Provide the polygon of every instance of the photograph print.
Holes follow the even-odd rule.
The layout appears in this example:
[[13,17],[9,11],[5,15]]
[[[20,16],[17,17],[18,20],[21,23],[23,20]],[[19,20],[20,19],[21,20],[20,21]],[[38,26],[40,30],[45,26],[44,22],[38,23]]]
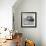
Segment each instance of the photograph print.
[[37,21],[36,16],[36,12],[22,12],[21,15],[21,27],[36,27],[37,23],[36,25],[37,22],[35,21]]

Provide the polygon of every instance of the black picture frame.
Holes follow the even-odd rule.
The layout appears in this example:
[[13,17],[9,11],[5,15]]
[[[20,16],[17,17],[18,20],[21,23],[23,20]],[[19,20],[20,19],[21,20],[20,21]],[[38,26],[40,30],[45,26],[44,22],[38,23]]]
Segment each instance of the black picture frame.
[[37,26],[37,12],[21,12],[21,27],[25,27],[23,28],[27,27],[36,28]]

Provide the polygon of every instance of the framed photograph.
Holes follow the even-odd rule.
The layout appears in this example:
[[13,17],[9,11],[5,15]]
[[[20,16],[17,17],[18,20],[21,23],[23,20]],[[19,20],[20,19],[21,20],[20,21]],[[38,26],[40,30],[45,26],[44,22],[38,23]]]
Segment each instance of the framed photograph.
[[37,13],[35,12],[21,12],[21,27],[37,27]]

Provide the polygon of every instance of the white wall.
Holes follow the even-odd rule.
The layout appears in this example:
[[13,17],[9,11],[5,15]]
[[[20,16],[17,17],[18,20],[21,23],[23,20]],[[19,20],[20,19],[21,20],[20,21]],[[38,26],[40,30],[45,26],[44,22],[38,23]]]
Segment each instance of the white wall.
[[[46,34],[45,32],[46,32],[45,30],[46,30],[45,26],[46,27],[45,17],[46,17],[46,14],[45,14],[45,7],[46,7],[45,5],[45,0],[22,0],[22,2],[20,3],[21,0],[17,2],[19,2],[19,4],[18,3],[16,3],[16,5],[13,6],[14,18],[15,19],[14,25],[15,24],[15,30],[18,30],[18,31],[23,33],[23,36],[24,38],[27,38],[32,40],[34,40],[35,44],[36,44],[36,46],[46,46],[45,42],[46,43],[45,41],[46,39],[45,39],[46,37],[45,37],[45,34]],[[36,28],[21,28],[21,12],[37,12],[37,27]],[[16,6],[17,5],[17,6]],[[44,30],[44,31],[43,30]],[[44,35],[43,35],[44,34]],[[44,38],[43,37],[44,37]],[[43,38],[43,39],[42,38]],[[44,39],[44,40],[43,39]],[[44,42],[43,42],[44,41]],[[41,45],[42,44],[42,45]]]
[[41,5],[41,34],[42,42],[42,46],[46,46],[46,0],[42,0]]
[[16,1],[17,0],[0,0],[0,27],[6,27],[10,29],[12,28],[12,7]]

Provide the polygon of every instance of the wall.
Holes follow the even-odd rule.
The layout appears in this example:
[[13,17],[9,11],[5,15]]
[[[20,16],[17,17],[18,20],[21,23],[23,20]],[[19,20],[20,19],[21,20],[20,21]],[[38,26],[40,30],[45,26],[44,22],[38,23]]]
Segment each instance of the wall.
[[46,46],[46,0],[42,0],[41,3],[41,34],[42,46]]
[[[21,1],[17,0],[19,1],[15,3],[13,7],[14,20],[16,21],[14,21],[15,27],[15,31],[18,30],[18,32],[22,32],[23,34],[24,39],[27,39],[25,38],[33,40],[35,42],[36,46],[46,46],[46,35],[45,37],[46,33],[46,30],[45,32],[46,28],[45,29],[46,25],[46,20],[45,22],[46,18],[46,12],[45,14],[46,10],[46,5],[45,7],[46,1],[44,0],[19,0]],[[37,27],[35,28],[21,28],[21,12],[37,12]],[[18,4],[18,2],[19,2],[19,3]]]
[[[39,0],[21,0],[23,1],[20,0],[19,2],[18,0],[19,4],[17,3],[15,3],[17,4],[13,6],[13,10],[15,22],[14,21],[15,26],[15,30],[18,30],[18,32],[22,32],[23,34],[24,39],[27,39],[25,38],[33,40],[35,42],[36,46],[41,46],[41,32],[40,34],[41,30],[41,1]],[[37,27],[35,28],[21,28],[21,12],[37,12]],[[22,2],[20,4],[20,1]],[[17,5],[19,6],[16,6]]]
[[0,27],[6,27],[10,29],[12,29],[12,14],[13,16],[12,11],[12,7],[16,1],[17,0],[0,0]]

